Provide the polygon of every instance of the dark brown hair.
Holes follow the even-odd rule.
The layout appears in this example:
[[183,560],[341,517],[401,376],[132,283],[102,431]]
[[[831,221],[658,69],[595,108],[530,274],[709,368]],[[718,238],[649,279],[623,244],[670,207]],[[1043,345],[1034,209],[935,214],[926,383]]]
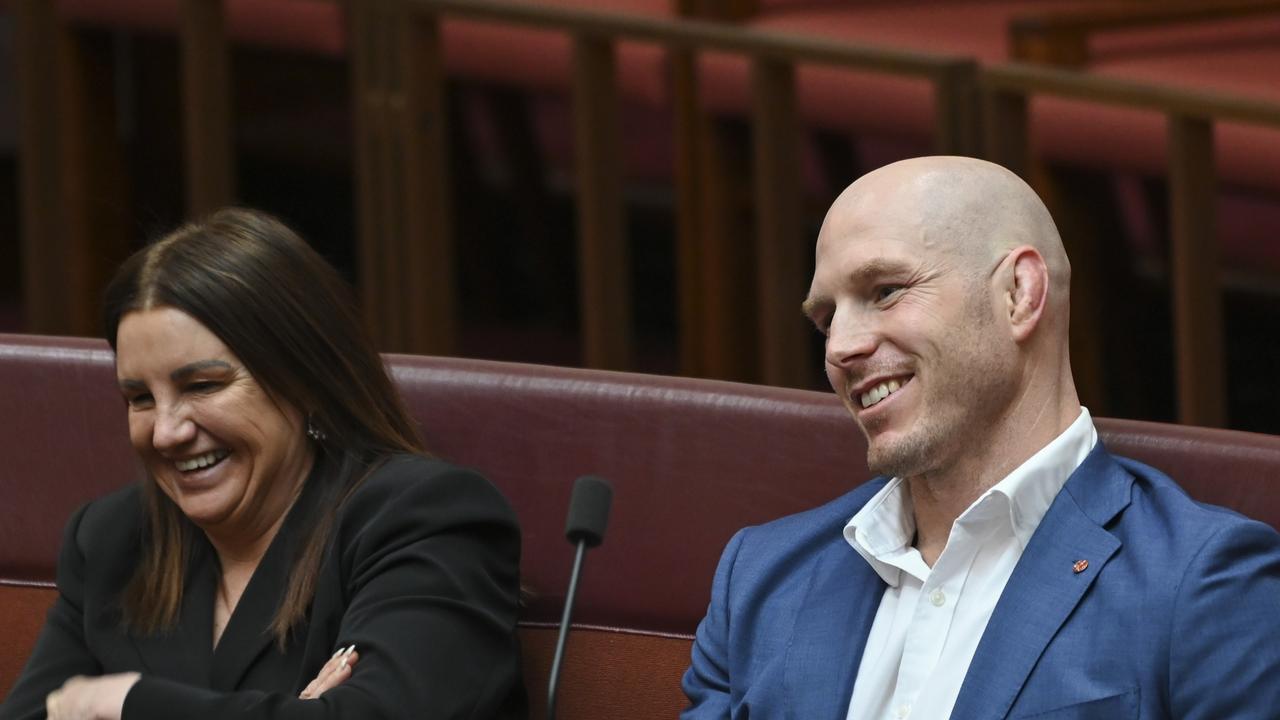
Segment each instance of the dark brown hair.
[[[163,306],[175,308],[194,318],[219,337],[270,396],[299,410],[325,438],[314,442],[316,467],[307,481],[324,483],[321,511],[311,514],[300,536],[285,595],[271,626],[277,641],[283,645],[293,627],[305,616],[312,598],[327,540],[339,505],[387,455],[423,451],[420,440],[384,366],[357,317],[346,285],[326,261],[283,223],[264,213],[233,207],[181,227],[127,259],[107,287],[104,308],[106,338],[115,350],[119,322],[129,312]],[[195,527],[149,477],[144,483],[146,523],[140,564],[121,597],[125,623],[137,632],[152,634],[172,629],[178,618],[187,563]]]

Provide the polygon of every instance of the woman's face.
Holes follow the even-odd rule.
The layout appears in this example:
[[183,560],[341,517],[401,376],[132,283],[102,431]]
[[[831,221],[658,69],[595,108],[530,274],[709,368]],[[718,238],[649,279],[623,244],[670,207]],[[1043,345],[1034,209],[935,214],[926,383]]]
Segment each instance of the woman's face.
[[152,477],[188,518],[212,536],[248,543],[268,535],[286,513],[311,466],[313,457],[300,412],[289,404],[273,400],[224,343],[201,323],[178,309],[163,306],[127,313],[117,326],[116,365],[119,386],[127,404],[131,442]]

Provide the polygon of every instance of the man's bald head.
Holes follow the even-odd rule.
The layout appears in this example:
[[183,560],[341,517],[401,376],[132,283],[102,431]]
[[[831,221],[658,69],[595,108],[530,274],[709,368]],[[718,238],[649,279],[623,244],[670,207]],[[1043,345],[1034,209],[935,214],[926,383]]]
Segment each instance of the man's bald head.
[[832,205],[819,238],[819,251],[824,240],[835,240],[861,228],[888,221],[913,227],[925,249],[941,251],[954,257],[975,274],[986,271],[1010,250],[1023,245],[1034,247],[1044,259],[1052,289],[1049,299],[1056,309],[1066,307],[1069,294],[1070,265],[1051,216],[1035,192],[1022,179],[1002,166],[974,158],[939,156],[903,160],[870,172],[845,189]]
[[[905,477],[960,473],[980,446],[986,453],[1021,457],[1021,451],[1061,431],[1079,412],[1068,356],[1069,265],[1055,226],[1036,194],[1014,174],[989,162],[959,157],[928,157],[898,162],[867,174],[844,191],[830,209],[818,238],[815,271],[804,309],[824,336],[827,377],[868,437],[868,463],[877,472]],[[1003,459],[987,458],[1002,467]]]

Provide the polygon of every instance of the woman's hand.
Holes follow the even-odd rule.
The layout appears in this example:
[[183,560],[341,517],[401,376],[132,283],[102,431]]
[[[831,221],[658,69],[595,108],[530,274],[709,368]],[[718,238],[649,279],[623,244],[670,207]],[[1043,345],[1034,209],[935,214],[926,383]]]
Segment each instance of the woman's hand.
[[122,714],[123,704],[128,692],[141,676],[135,672],[114,674],[97,677],[76,676],[66,681],[61,688],[49,694],[46,699],[46,712],[49,720],[119,720]]
[[302,699],[316,699],[329,690],[339,685],[351,676],[353,667],[359,658],[359,654],[355,652],[355,646],[351,645],[347,648],[338,650],[321,669],[316,678],[312,680],[299,696]]

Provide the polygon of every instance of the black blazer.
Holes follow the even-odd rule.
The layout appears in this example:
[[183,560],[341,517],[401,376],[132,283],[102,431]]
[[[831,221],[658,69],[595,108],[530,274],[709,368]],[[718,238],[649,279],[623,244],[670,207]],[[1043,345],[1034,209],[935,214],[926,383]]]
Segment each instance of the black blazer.
[[[44,718],[44,697],[71,676],[137,671],[143,676],[126,697],[123,716],[128,720],[157,718],[524,718],[526,711],[515,632],[518,600],[519,529],[512,511],[498,491],[483,477],[439,461],[408,455],[391,458],[365,481],[338,512],[308,618],[282,651],[268,629],[284,591],[300,525],[328,500],[311,479],[246,587],[215,651],[212,647],[212,619],[218,561],[199,531],[189,564],[178,628],[164,636],[141,636],[122,627],[118,599],[137,562],[144,514],[137,485],[88,504],[70,518],[56,574],[59,593],[31,657],[0,711],[0,720]],[[354,643],[361,656],[351,678],[316,701],[296,698],[336,649]]]

